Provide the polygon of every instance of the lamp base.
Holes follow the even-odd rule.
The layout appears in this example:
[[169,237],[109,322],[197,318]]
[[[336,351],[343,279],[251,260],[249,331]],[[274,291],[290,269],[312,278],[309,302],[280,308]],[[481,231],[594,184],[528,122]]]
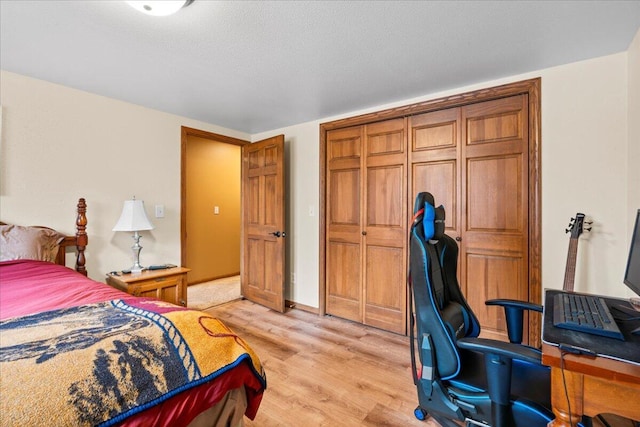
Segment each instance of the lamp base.
[[128,271],[133,274],[138,274],[145,270],[147,269],[141,266],[135,267],[137,266],[132,266]]
[[142,248],[139,243],[140,237],[139,232],[135,231],[132,237],[134,240],[134,245],[132,246],[134,265],[129,269],[131,273],[138,274],[142,272],[145,268],[140,264],[139,259],[140,252]]

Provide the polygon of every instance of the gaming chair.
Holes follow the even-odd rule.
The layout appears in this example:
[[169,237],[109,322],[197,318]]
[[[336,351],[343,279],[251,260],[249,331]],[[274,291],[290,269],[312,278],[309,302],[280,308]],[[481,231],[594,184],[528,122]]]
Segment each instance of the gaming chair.
[[413,223],[410,236],[410,265],[409,280],[411,304],[411,356],[414,380],[417,388],[419,405],[415,411],[415,416],[422,421],[429,414],[444,427],[459,427],[455,420],[466,422],[466,426],[521,427],[544,427],[554,417],[550,409],[550,370],[540,363],[541,355],[540,350],[520,344],[522,337],[522,310],[527,309],[541,311],[541,306],[524,302],[505,300],[492,300],[489,304],[506,306],[510,343],[479,338],[480,326],[477,319],[462,294],[457,279],[458,246],[454,239],[444,234],[444,207],[436,207],[431,193],[420,193],[416,198]]

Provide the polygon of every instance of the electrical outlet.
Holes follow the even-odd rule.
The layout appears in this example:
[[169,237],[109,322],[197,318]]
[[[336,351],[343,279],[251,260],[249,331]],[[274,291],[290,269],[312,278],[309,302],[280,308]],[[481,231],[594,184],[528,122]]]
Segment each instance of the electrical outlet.
[[315,215],[315,209],[313,205],[310,205],[309,208],[308,213],[310,217],[316,216]]
[[163,218],[164,216],[164,205],[155,205],[155,217],[158,218]]
[[291,274],[291,283],[296,283],[296,275],[293,271]]
[[214,214],[217,215],[221,212],[220,211],[219,206],[214,206]]

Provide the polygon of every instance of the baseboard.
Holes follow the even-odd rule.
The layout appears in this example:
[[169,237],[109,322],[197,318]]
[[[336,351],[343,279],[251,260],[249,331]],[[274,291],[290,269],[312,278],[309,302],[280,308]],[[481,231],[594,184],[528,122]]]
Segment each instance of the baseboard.
[[315,314],[319,314],[319,309],[317,308],[298,303],[289,300],[285,300],[285,307],[289,309],[295,308],[304,311]]

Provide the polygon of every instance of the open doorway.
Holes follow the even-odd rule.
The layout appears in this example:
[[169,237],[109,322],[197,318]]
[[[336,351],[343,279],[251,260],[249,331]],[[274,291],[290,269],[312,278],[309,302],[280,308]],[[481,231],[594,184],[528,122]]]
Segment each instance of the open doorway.
[[226,136],[182,126],[181,169],[181,264],[191,269],[188,275],[188,284],[191,285],[240,274],[241,250],[241,147],[250,142]]

